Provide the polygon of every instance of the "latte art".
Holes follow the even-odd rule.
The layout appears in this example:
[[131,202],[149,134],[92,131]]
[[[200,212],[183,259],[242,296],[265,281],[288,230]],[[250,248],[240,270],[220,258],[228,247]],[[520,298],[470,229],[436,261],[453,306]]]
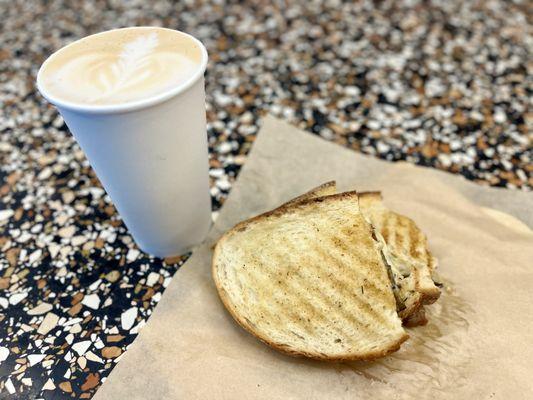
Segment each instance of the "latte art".
[[71,102],[93,105],[115,104],[139,100],[153,96],[171,89],[185,82],[192,77],[199,67],[201,56],[200,50],[190,38],[177,32],[159,28],[129,28],[91,36],[74,43],[54,54],[43,68],[41,84],[53,96]]

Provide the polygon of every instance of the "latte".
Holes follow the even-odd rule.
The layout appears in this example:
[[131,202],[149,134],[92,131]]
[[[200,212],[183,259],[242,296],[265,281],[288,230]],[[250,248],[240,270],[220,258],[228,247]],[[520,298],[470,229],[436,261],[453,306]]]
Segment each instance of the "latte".
[[191,80],[199,70],[204,56],[200,47],[195,39],[182,33],[168,29],[153,27],[136,27],[110,31],[86,37],[67,46],[54,53],[43,65],[38,80],[41,90],[57,100],[83,105],[113,105],[138,101],[152,97],[177,87]]

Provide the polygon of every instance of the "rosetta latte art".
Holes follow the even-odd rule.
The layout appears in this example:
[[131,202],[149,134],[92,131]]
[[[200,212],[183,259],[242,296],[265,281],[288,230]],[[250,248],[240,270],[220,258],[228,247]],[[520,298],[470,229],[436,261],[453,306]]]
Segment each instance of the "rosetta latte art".
[[136,36],[132,40],[125,42],[120,46],[86,46],[82,49],[63,59],[54,69],[53,73],[48,74],[45,83],[49,91],[66,100],[90,104],[111,104],[139,100],[149,97],[173,88],[190,78],[198,68],[198,63],[186,55],[169,46],[161,45],[157,31],[148,31]]
[[157,33],[153,32],[145,36],[142,36],[124,46],[124,51],[119,55],[117,60],[113,62],[108,62],[108,60],[102,60],[93,66],[89,66],[88,70],[90,78],[89,81],[94,83],[101,93],[95,100],[101,99],[127,89],[140,83],[156,76],[159,69],[163,66],[160,59],[163,54],[153,54],[158,42]]

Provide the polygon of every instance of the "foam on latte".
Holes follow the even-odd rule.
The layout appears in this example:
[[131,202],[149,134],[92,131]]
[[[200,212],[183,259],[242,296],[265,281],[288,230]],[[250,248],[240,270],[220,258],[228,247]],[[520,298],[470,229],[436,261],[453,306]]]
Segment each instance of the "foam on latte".
[[202,52],[196,42],[188,36],[176,31],[160,28],[142,28],[138,27],[115,30],[87,37],[61,49],[50,57],[41,70],[39,81],[41,88],[51,96],[60,100],[89,105],[109,105],[140,100],[159,94],[175,87],[189,80],[199,68],[202,60]]

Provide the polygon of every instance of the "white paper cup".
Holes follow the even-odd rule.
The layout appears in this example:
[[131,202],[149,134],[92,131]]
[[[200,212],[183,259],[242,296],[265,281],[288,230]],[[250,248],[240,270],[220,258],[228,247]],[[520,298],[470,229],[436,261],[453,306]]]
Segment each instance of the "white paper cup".
[[187,81],[163,93],[138,101],[113,105],[83,105],[73,104],[50,95],[40,83],[44,66],[56,53],[50,56],[41,67],[37,79],[37,85],[42,95],[58,108],[67,125],[82,149],[139,247],[146,252],[162,257],[183,254],[202,241],[206,236],[211,224],[211,207],[209,189],[204,81],[203,76],[207,63],[207,52],[204,46],[192,36],[175,31],[181,35],[185,35],[201,49],[202,59],[195,74]]

